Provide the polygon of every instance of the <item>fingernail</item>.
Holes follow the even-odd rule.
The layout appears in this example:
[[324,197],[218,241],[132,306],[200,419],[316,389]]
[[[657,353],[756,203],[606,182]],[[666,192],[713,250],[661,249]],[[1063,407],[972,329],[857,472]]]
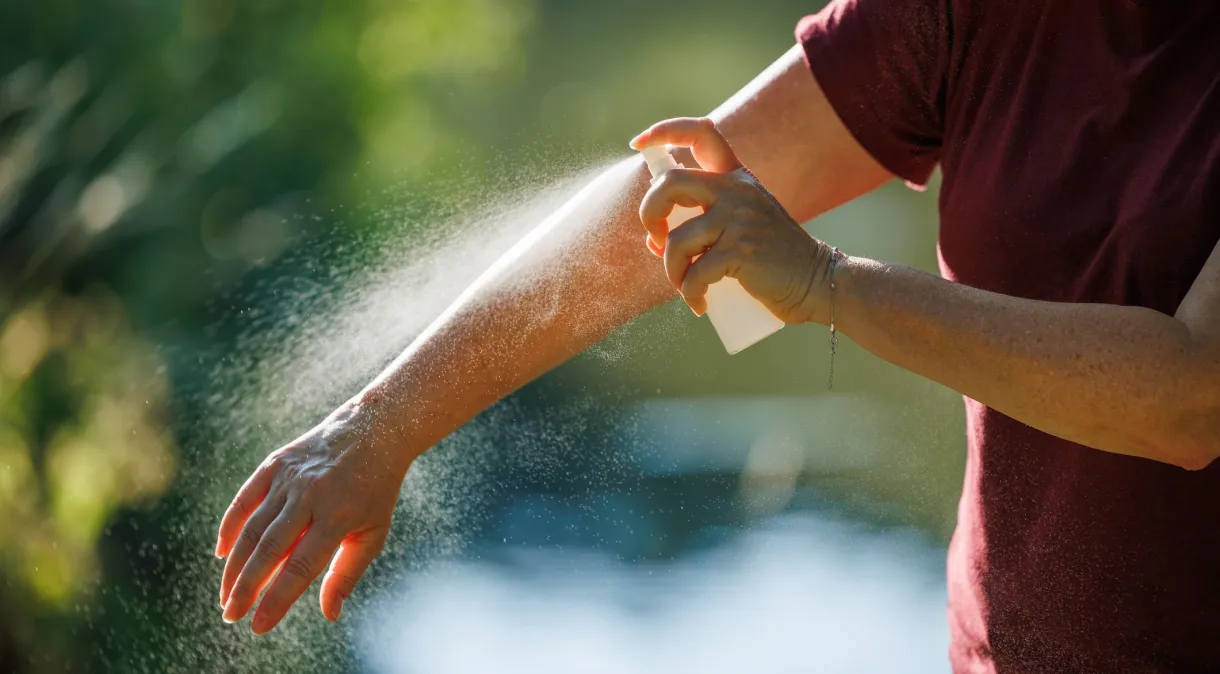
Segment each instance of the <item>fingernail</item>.
[[334,618],[333,616],[332,621],[338,621],[342,611],[343,604],[340,602],[334,613]]
[[235,616],[231,610],[233,608],[232,603],[232,597],[230,600],[226,603],[222,617],[225,622],[231,624],[237,622],[240,618],[240,616]]
[[644,131],[635,136],[630,142],[629,140],[629,145],[632,149],[639,150],[639,143],[647,136],[648,132]]
[[221,543],[218,542],[215,549],[214,555],[218,558],[223,559],[224,555],[223,556],[222,550]]

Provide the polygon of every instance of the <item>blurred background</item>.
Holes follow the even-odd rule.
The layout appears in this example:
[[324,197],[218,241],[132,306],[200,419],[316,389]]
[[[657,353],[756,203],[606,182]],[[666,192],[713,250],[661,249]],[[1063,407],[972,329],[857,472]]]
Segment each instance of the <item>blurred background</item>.
[[[351,0],[335,3],[270,0],[42,0],[0,3],[0,667],[5,671],[737,672],[946,671],[943,556],[952,527],[965,450],[959,397],[842,343],[830,392],[825,328],[792,328],[730,359],[709,325],[674,304],[642,318],[473,421],[411,468],[390,543],[335,626],[320,620],[314,591],[265,639],[221,622],[215,596],[222,563],[210,556],[219,515],[240,483],[267,453],[308,428],[392,357],[513,238],[625,150],[626,139],[655,119],[707,113],[790,46],[795,20],[820,8],[816,1]],[[851,252],[935,269],[935,185],[923,194],[894,183],[809,225],[812,232]]]

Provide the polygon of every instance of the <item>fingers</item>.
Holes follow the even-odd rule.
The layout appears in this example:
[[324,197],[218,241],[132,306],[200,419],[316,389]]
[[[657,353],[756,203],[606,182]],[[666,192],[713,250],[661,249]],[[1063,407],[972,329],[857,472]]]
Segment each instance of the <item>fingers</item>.
[[262,535],[234,582],[225,605],[223,617],[226,622],[235,622],[245,615],[282,560],[288,555],[309,523],[308,512],[299,501],[289,501]]
[[646,235],[645,238],[646,246],[648,250],[658,257],[663,257],[663,248],[659,246],[655,243],[650,235]]
[[261,635],[271,630],[285,615],[293,603],[304,593],[315,578],[323,571],[342,539],[342,535],[323,528],[315,523],[304,535],[280,568],[260,602],[252,622],[252,631]]
[[220,592],[220,602],[222,606],[226,605],[229,599],[231,589],[247,560],[258,544],[267,528],[276,518],[283,508],[286,499],[282,496],[274,496],[263,501],[246,522],[227,557],[222,577]]
[[319,597],[322,612],[330,621],[338,620],[344,602],[353,592],[357,582],[383,547],[388,533],[388,528],[360,532],[347,537],[343,542],[333,560],[330,568],[323,580]]
[[709,286],[728,276],[734,276],[738,265],[737,257],[727,252],[712,249],[700,257],[688,268],[680,289],[684,300],[698,316],[707,311],[706,296]]
[[242,486],[225,512],[220,525],[215,553],[218,558],[223,558],[229,554],[237,537],[247,520],[264,499],[269,491],[275,471],[275,462],[265,461]]
[[726,221],[714,210],[700,216],[693,218],[670,233],[667,244],[663,252],[664,263],[667,277],[675,288],[680,288],[684,280],[693,258],[702,254],[718,242],[725,231]]
[[665,144],[691,148],[696,160],[704,169],[718,173],[727,173],[743,167],[732,148],[711,119],[686,117],[666,120],[655,124],[631,140],[630,145],[636,151],[649,146]]
[[639,213],[641,221],[655,243],[665,242],[671,230],[666,220],[675,206],[700,207],[706,210],[714,205],[723,188],[721,184],[724,179],[718,175],[696,169],[673,169],[665,174],[651,186],[641,202]]

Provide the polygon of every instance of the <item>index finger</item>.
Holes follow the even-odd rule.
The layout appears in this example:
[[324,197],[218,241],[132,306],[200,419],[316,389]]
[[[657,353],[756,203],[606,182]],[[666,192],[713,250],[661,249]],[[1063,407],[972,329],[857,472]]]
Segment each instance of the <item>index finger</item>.
[[698,118],[686,117],[666,120],[656,123],[630,141],[630,146],[636,150],[651,146],[666,144],[690,148],[696,160],[704,169],[719,173],[728,173],[743,167],[729,143],[710,118]]
[[675,206],[710,208],[717,201],[721,178],[715,174],[697,169],[676,168],[667,172],[649,188],[642,201],[639,210],[640,220],[655,242],[665,242],[671,229],[668,220]]
[[260,505],[268,493],[274,476],[276,464],[270,461],[264,461],[239,490],[224,514],[219,528],[215,556],[222,559],[229,554],[238,535],[251,515]]
[[702,255],[719,242],[725,230],[726,220],[721,214],[714,210],[700,216],[693,218],[672,232],[663,254],[666,273],[671,283],[680,291],[693,260]]

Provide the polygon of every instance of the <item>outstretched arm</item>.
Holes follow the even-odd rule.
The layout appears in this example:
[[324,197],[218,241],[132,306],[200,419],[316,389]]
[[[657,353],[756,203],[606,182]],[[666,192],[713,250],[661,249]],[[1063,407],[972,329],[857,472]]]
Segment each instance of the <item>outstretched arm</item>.
[[[320,593],[322,612],[336,620],[343,602],[384,542],[403,477],[413,459],[491,404],[594,343],[616,327],[673,296],[659,262],[648,254],[636,210],[649,182],[641,161],[629,160],[613,168],[504,255],[369,386],[307,434],[271,454],[240,490],[221,522],[216,554],[227,559],[219,593],[226,621],[244,617],[269,582],[251,628],[260,634],[272,628],[330,562]],[[712,114],[762,179],[770,183],[787,209],[805,220],[874,188],[891,177],[856,142],[835,115],[795,47]]]

